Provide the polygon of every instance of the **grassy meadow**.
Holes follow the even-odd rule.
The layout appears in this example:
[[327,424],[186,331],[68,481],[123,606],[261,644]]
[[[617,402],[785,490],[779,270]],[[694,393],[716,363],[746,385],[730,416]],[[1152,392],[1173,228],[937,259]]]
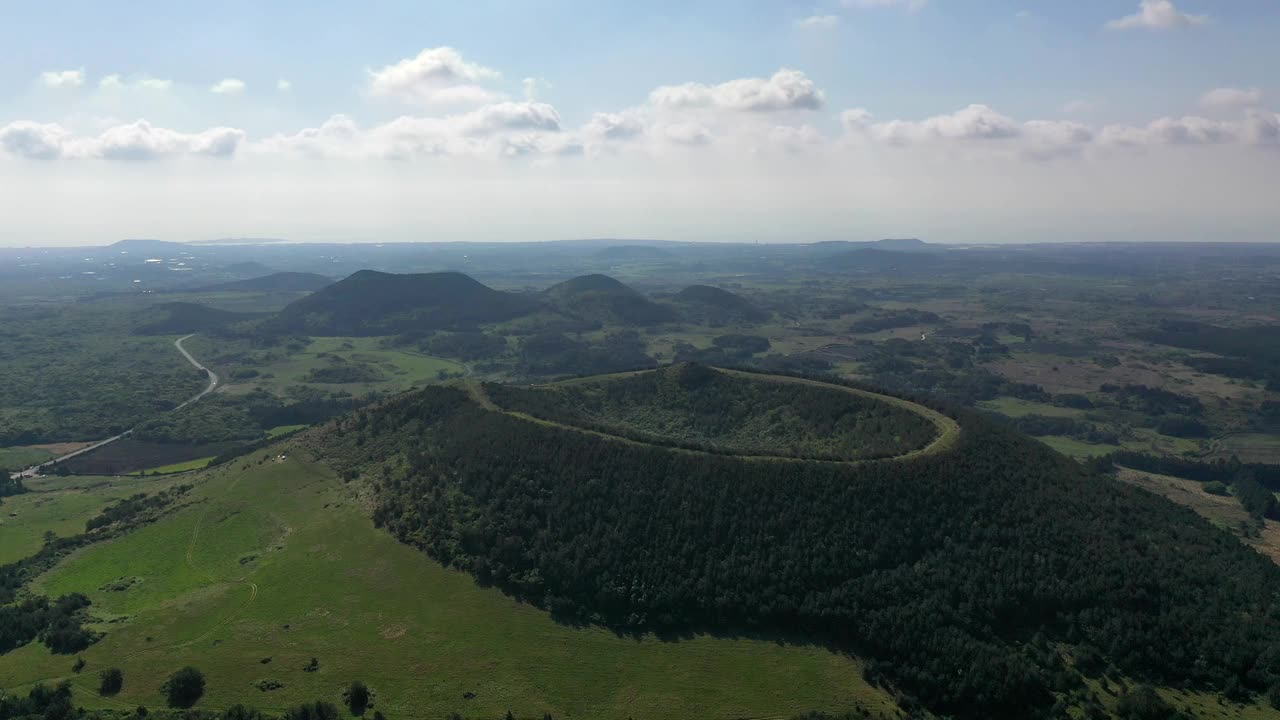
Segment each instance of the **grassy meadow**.
[[[806,710],[841,710],[860,702],[871,708],[891,709],[891,699],[863,681],[858,661],[814,646],[753,639],[700,636],[673,641],[619,636],[602,628],[573,628],[558,624],[541,611],[476,585],[470,576],[444,568],[378,530],[329,470],[295,456],[278,462],[278,449],[181,479],[197,484],[174,514],[119,539],[82,550],[36,581],[34,591],[55,595],[76,591],[88,593],[105,638],[82,654],[88,665],[79,676],[72,675],[73,656],[56,656],[35,642],[0,658],[0,675],[13,692],[35,682],[74,678],[78,703],[88,707],[160,706],[160,683],[169,673],[189,663],[205,671],[209,690],[197,707],[223,708],[239,701],[264,708],[280,708],[317,698],[339,702],[345,685],[360,678],[378,694],[377,707],[391,717],[502,716],[509,708],[520,715],[550,712],[555,718],[680,718],[783,717]],[[95,693],[97,672],[112,665],[124,670],[124,690],[115,698],[101,698]],[[270,692],[255,687],[262,679],[283,685]],[[314,656],[320,665],[316,673],[302,670]]]

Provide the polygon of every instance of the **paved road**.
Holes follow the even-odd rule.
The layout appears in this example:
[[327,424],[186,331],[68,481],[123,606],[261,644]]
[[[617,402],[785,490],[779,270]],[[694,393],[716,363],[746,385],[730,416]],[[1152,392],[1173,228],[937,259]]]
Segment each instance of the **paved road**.
[[[41,470],[58,463],[92,451],[117,441],[131,434],[134,430],[130,429],[120,434],[97,442],[89,446],[34,466],[17,473],[13,473],[11,477],[18,478],[30,478],[39,474]],[[175,340],[174,345],[178,350],[193,366],[207,374],[209,381],[207,387],[198,394],[177,406],[172,411],[178,410],[198,401],[216,389],[219,379],[217,375],[199,362],[182,346],[183,342],[195,334],[191,334]]]

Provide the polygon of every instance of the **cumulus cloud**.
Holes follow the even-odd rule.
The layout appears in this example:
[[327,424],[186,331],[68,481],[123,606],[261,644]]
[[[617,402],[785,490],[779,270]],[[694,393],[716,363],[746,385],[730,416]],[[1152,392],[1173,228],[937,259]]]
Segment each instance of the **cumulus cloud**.
[[783,68],[769,78],[750,78],[738,79],[715,85],[696,83],[659,87],[650,93],[650,102],[656,106],[669,109],[709,108],[723,110],[751,112],[770,112],[792,110],[814,110],[822,107],[824,95],[803,72]]
[[1017,137],[1022,131],[1016,122],[985,105],[973,104],[955,112],[931,117],[921,121],[895,120],[878,123],[870,123],[870,115],[864,110],[847,111],[841,118],[846,129],[866,133],[876,140],[891,145],[906,145],[938,140],[999,140]]
[[237,95],[242,93],[246,88],[246,84],[241,80],[234,78],[225,78],[210,87],[210,92],[217,94],[228,95]]
[[111,74],[101,78],[98,84],[100,88],[110,90],[129,89],[133,88],[156,91],[168,91],[172,86],[172,81],[148,76],[138,76],[127,80],[118,74]]
[[595,113],[582,129],[583,134],[590,138],[597,140],[626,140],[640,136],[645,130],[645,124],[642,118],[634,112],[625,112],[621,113]]
[[558,112],[549,104],[533,102],[501,102],[482,107],[472,111],[443,117],[403,116],[386,123],[363,129],[351,118],[343,115],[334,116],[317,128],[309,128],[292,135],[276,135],[256,144],[255,151],[266,154],[286,153],[320,157],[410,159],[415,157],[523,154],[539,151],[555,154],[573,154],[571,139],[560,138],[561,122]]
[[69,136],[68,131],[56,124],[43,124],[26,121],[19,121],[0,128],[0,148],[13,155],[36,160],[52,160],[61,155],[63,145]]
[[1157,119],[1142,127],[1115,125],[1104,127],[1100,137],[1105,144],[1136,146],[1162,145],[1202,145],[1235,142],[1243,139],[1242,124],[1234,122],[1222,121],[1193,116],[1177,118],[1167,117]]
[[1231,109],[1257,106],[1262,102],[1263,92],[1258,88],[1241,88],[1225,87],[1211,90],[1200,98],[1200,106],[1209,109]]
[[245,140],[245,133],[238,129],[222,127],[213,128],[197,133],[187,133],[153,126],[143,119],[133,123],[112,127],[95,136],[76,136],[57,124],[43,124],[21,121],[0,128],[0,147],[12,155],[34,160],[75,159],[97,159],[127,161],[146,161],[181,155],[231,157]]
[[829,14],[819,15],[817,14],[795,20],[793,24],[797,28],[803,30],[829,30],[839,26],[841,20],[838,16]]
[[1133,14],[1109,21],[1105,25],[1106,29],[1113,30],[1145,29],[1156,30],[1168,30],[1188,26],[1201,25],[1208,21],[1208,15],[1194,15],[1179,11],[1171,0],[1141,0],[1138,11]]
[[438,105],[481,104],[494,101],[498,95],[478,84],[484,81],[500,79],[501,75],[495,70],[465,60],[458,51],[450,47],[423,49],[417,56],[404,59],[375,71],[369,70],[368,89],[371,95],[413,102]]
[[72,88],[81,86],[84,83],[85,75],[83,68],[78,69],[55,71],[47,71],[42,73],[39,77],[40,82],[47,87],[52,88]]

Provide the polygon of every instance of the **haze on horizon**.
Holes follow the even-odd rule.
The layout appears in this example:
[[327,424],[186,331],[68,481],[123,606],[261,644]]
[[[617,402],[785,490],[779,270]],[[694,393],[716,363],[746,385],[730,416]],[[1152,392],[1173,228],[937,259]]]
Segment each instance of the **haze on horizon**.
[[14,6],[0,32],[10,60],[0,68],[0,246],[102,245],[123,238],[285,237],[293,241],[515,241],[594,237],[779,242],[918,236],[934,242],[1137,241],[1274,241],[1280,223],[1280,88],[1271,69],[1280,65],[1280,6],[1267,0],[1087,0],[1073,3],[931,0],[793,0],[621,3],[479,1],[447,7],[393,0],[362,10],[288,2],[179,6],[147,0],[122,9],[81,0],[57,6]]

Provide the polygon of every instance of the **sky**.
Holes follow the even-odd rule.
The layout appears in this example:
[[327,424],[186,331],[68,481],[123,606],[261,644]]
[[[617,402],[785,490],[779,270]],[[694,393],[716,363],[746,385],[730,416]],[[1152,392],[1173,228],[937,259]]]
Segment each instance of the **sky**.
[[1133,241],[1280,241],[1280,3],[1269,0],[656,0],[637,2],[547,0],[227,2],[0,2],[0,225],[1,246],[95,245],[126,238],[278,237],[301,241],[516,241],[599,237],[778,242],[917,237],[936,242]]

